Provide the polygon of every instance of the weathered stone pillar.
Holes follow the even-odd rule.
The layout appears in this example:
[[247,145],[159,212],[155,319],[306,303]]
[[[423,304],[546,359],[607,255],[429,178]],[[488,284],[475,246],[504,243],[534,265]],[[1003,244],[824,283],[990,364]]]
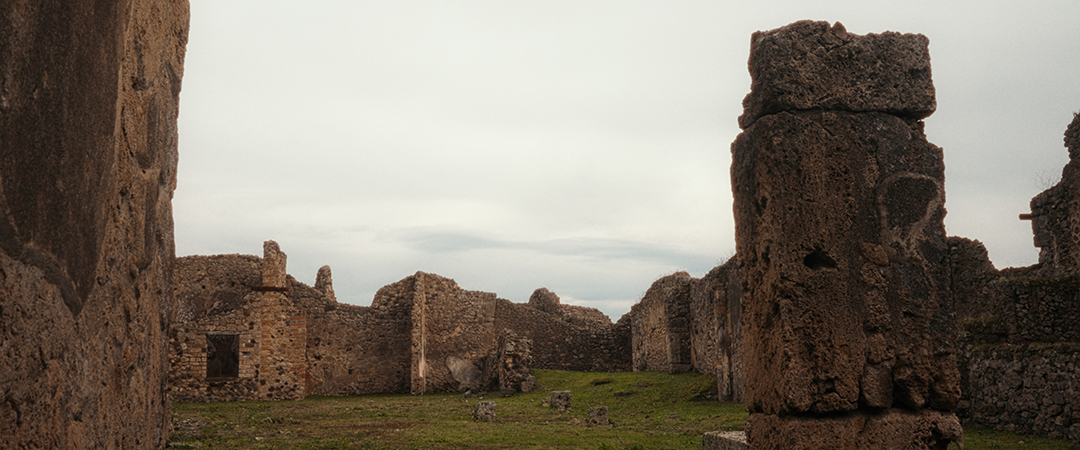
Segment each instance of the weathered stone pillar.
[[925,140],[920,120],[936,109],[925,36],[908,34],[850,35],[838,24],[799,22],[773,31],[754,33],[749,66],[754,81],[739,124],[745,129],[733,145],[732,179],[735,201],[737,251],[743,262],[743,361],[749,446],[756,449],[820,448],[843,449],[943,448],[962,437],[960,425],[952,412],[959,397],[959,378],[954,359],[954,326],[948,286],[944,217],[944,170],[941,150]]
[[259,376],[258,397],[264,399],[303,399],[306,394],[306,315],[289,300],[285,293],[287,288],[286,256],[275,241],[265,241],[261,268],[263,285],[259,287],[260,341]]

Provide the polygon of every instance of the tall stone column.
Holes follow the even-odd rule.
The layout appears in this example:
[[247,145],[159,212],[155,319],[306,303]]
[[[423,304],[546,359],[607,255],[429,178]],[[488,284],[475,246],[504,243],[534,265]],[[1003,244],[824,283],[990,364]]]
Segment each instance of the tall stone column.
[[265,241],[264,254],[261,264],[262,286],[258,288],[260,322],[259,333],[260,345],[258,397],[262,399],[303,399],[306,394],[306,317],[301,310],[288,299],[285,293],[288,287],[286,266],[287,256],[274,241]]
[[749,445],[755,449],[918,449],[945,448],[951,441],[961,441],[961,428],[953,412],[959,397],[959,377],[954,358],[954,323],[948,284],[944,225],[944,169],[941,150],[925,140],[921,120],[936,109],[925,36],[907,34],[851,35],[839,24],[800,22],[772,31],[753,34],[749,68],[754,81],[739,123],[744,130],[732,146],[737,250],[743,262],[743,364]]

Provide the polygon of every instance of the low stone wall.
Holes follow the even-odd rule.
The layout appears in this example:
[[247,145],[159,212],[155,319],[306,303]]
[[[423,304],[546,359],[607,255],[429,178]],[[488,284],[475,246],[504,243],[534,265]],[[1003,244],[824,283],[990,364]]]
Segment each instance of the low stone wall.
[[962,417],[968,417],[978,424],[1005,430],[1032,433],[1054,438],[1068,438],[1080,446],[1080,344],[1034,344],[1022,346],[1000,344],[996,345],[970,345],[962,354],[961,371],[964,376],[964,394],[958,413]]

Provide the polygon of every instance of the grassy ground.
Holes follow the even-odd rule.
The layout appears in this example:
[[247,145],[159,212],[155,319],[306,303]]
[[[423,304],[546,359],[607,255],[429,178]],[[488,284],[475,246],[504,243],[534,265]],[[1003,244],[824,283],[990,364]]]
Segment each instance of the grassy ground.
[[[494,449],[549,448],[613,450],[618,449],[699,449],[704,431],[741,429],[746,417],[743,406],[699,399],[716,384],[713,378],[692,373],[675,375],[651,372],[623,373],[583,373],[535,370],[541,389],[505,399],[496,394],[485,399],[497,402],[497,422],[476,422],[471,417],[478,398],[465,398],[460,394],[355,396],[351,397],[317,397],[291,402],[174,403],[174,432],[169,448],[244,449]],[[967,449],[1069,449],[1067,442],[1034,439],[1009,433],[974,430],[966,432]],[[573,394],[573,410],[563,413],[540,404],[551,390],[570,390]],[[585,424],[588,408],[607,405],[612,424],[608,426],[589,426]]]

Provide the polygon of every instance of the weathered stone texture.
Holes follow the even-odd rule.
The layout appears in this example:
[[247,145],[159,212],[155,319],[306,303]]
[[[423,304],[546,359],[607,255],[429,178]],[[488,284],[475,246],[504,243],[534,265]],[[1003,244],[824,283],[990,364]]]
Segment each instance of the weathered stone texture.
[[630,312],[632,323],[633,369],[637,371],[648,370],[676,373],[689,371],[692,367],[690,300],[691,287],[694,280],[685,272],[679,272],[656,280],[639,303],[635,304]]
[[953,408],[958,394],[955,374],[941,373],[936,368],[952,366],[954,326],[947,283],[948,275],[943,225],[943,169],[940,150],[925,142],[919,127],[895,116],[874,113],[816,112],[784,113],[763,117],[736,140],[733,178],[735,182],[739,253],[746,267],[744,313],[752,327],[744,328],[744,351],[758,356],[755,364],[744,365],[750,408],[768,413],[849,411],[857,409],[861,400],[868,407],[885,408],[897,403],[916,410],[926,406],[947,410]]
[[330,311],[308,310],[308,368],[313,380],[309,395],[346,395],[408,392],[410,387],[410,355],[411,347],[409,313],[410,304],[397,303],[385,300],[389,295],[385,286],[376,296],[376,300],[371,307],[362,307],[340,304]]
[[162,448],[169,433],[169,405],[166,395],[166,330],[173,308],[171,285],[173,250],[171,198],[176,182],[176,121],[188,22],[187,1],[136,0],[129,2],[5,2],[0,8],[0,256],[0,422],[0,432],[5,448]]
[[1035,246],[1040,248],[1039,264],[1044,276],[1058,276],[1077,273],[1080,269],[1080,115],[1074,115],[1072,123],[1068,126],[1064,140],[1069,152],[1070,160],[1063,170],[1061,180],[1054,186],[1048,189],[1031,200],[1031,212]]
[[[750,59],[755,88],[746,102],[745,129],[732,146],[737,250],[743,269],[743,370],[747,408],[751,413],[748,437],[752,448],[879,448],[930,448],[887,436],[930,436],[958,421],[952,414],[960,395],[955,356],[955,328],[949,288],[948,250],[944,232],[944,174],[941,150],[926,141],[917,118],[932,113],[933,97],[925,37],[899,34],[852,36],[820,23],[802,22],[755,36]],[[789,76],[762,68],[791,68]],[[826,426],[820,414],[828,414],[835,426]],[[878,86],[881,79],[899,91]],[[811,441],[837,445],[808,446]],[[817,90],[835,84],[835,91]],[[880,410],[897,410],[882,416]]]
[[453,280],[435,275],[418,272],[415,276],[412,301],[412,346],[411,393],[416,394],[430,392],[464,390],[447,365],[448,358],[474,362],[477,368],[483,367],[483,359],[496,347],[495,308],[495,295],[491,293],[461,290]]
[[610,425],[608,406],[597,406],[589,409],[586,418],[586,424],[593,426],[605,426]]
[[548,396],[550,406],[563,412],[570,410],[572,406],[572,391],[552,391],[549,397]]
[[[183,401],[209,401],[301,399],[312,386],[306,360],[308,323],[306,311],[287,295],[294,280],[286,274],[286,256],[272,240],[264,244],[264,258],[242,255],[196,256],[177,259],[175,291],[179,304],[177,318],[169,332],[170,352],[169,390],[173,399]],[[232,349],[219,349],[213,342],[229,338],[237,345]],[[232,352],[232,364],[214,355],[221,351]],[[219,371],[223,365],[237,365],[235,373]]]
[[910,119],[921,119],[933,113],[936,107],[935,92],[931,78],[928,40],[925,36],[888,32],[863,36],[850,34],[838,23],[831,27],[827,22],[802,21],[775,30],[753,33],[749,67],[753,79],[751,92],[744,101],[744,113],[739,119],[740,125],[746,129],[760,117],[778,112],[817,109],[858,112],[882,112]]
[[747,450],[748,448],[745,432],[741,431],[724,432],[717,431],[713,432],[706,432],[703,437],[703,441],[702,450]]
[[951,442],[961,442],[962,427],[953,413],[931,410],[922,410],[918,412],[902,409],[888,409],[879,413],[818,416],[798,416],[784,417],[773,415],[751,415],[745,425],[750,449],[775,450],[799,449],[812,450],[845,449],[935,449],[945,450]]
[[997,429],[1036,434],[1053,438],[1067,438],[1080,445],[1080,344],[1070,343],[1043,345],[971,345],[964,354],[964,362],[961,366],[965,374],[964,397],[958,414],[980,425]]
[[[568,315],[555,315],[543,312],[525,304],[518,304],[499,298],[495,303],[495,328],[499,330],[509,330],[531,341],[532,368],[543,369],[606,372],[629,370],[630,364],[629,342],[627,333],[620,334],[618,326],[613,326],[605,315],[603,323],[588,322],[588,327],[574,324],[582,322],[562,320]],[[569,305],[562,305],[560,311],[565,310]]]
[[474,407],[473,416],[474,420],[493,422],[496,420],[496,412],[497,404],[492,401],[481,401]]
[[741,369],[741,319],[742,287],[739,257],[733,257],[701,278],[692,282],[690,297],[692,361],[694,371],[716,375],[718,400],[728,402],[743,402],[743,383]]
[[[1063,181],[1032,199],[1032,219],[1036,245],[1041,247],[1039,265],[996,271],[988,259],[985,248],[976,241],[950,238],[951,286],[960,325],[959,367],[961,375],[962,396],[957,409],[958,416],[982,426],[1068,439],[1080,445],[1080,406],[1077,402],[1080,376],[1080,330],[1076,325],[1080,320],[1080,276],[1077,272],[1076,206],[1078,181],[1072,160],[1063,172]],[[1064,138],[1071,157],[1075,159],[1080,120],[1075,117]]]

